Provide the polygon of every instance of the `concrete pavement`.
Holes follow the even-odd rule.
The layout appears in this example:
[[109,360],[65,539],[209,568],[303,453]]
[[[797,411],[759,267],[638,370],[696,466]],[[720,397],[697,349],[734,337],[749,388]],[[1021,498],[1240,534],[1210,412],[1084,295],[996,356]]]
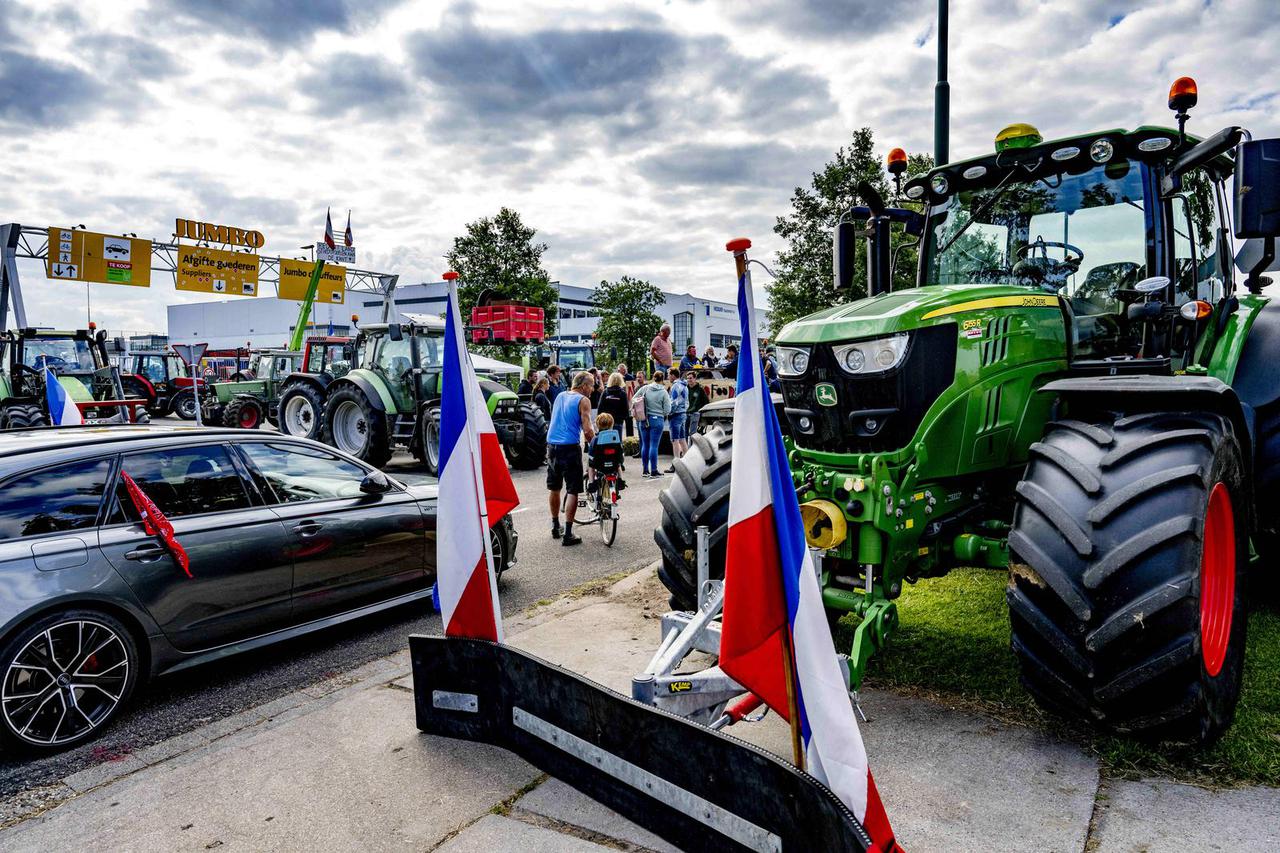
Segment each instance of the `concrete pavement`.
[[[19,851],[97,847],[126,850],[378,850],[515,851],[672,850],[658,839],[501,749],[425,736],[415,731],[407,655],[403,652],[156,747],[69,777],[44,792],[45,803],[0,833],[0,849]],[[1102,780],[1095,761],[1073,745],[1042,733],[889,693],[867,691],[861,700],[870,720],[862,727],[886,807],[904,846],[913,851],[998,847],[1003,850],[1150,851],[1198,849],[1277,850],[1280,789],[1258,788],[1213,792],[1165,780]],[[623,691],[654,649],[665,596],[651,569],[633,575],[598,595],[562,599],[507,624],[511,643]],[[790,754],[787,727],[771,715],[759,724],[737,726],[732,733],[785,756]]]

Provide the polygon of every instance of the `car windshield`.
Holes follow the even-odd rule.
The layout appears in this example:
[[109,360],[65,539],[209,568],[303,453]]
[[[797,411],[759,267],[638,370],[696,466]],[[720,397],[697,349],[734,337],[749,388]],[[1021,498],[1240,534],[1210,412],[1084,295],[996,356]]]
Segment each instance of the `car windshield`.
[[931,209],[924,249],[924,276],[927,284],[1009,284],[1035,287],[1092,303],[1091,313],[1115,311],[1115,289],[1131,287],[1146,275],[1146,234],[1142,164],[1119,160],[1080,174],[1063,174],[1024,183],[1013,183],[997,188],[961,191]]
[[23,341],[23,361],[26,366],[39,370],[47,366],[57,371],[92,371],[96,369],[89,342],[83,339],[65,338],[32,338]]

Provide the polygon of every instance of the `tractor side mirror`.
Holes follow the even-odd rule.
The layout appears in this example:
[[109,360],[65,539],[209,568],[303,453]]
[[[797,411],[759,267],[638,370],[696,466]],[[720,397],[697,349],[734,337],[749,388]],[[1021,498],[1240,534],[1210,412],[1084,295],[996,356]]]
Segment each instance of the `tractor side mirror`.
[[836,288],[841,291],[846,291],[852,288],[854,279],[856,263],[856,245],[858,234],[858,228],[856,222],[840,221],[833,230],[833,271]]
[[1234,186],[1234,214],[1235,232],[1238,239],[1280,237],[1280,138],[1248,141],[1241,144],[1237,153]]
[[389,480],[383,472],[379,470],[375,470],[368,473],[361,482],[359,488],[362,494],[377,495],[383,494],[391,490],[391,485]]
[[388,326],[388,337],[393,341],[399,341],[403,340],[403,331],[400,323],[390,323]]

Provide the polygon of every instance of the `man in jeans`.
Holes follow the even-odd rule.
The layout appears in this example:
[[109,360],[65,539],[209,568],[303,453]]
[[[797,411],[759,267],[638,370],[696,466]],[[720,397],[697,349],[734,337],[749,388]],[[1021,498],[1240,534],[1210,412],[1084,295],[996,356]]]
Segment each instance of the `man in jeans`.
[[670,325],[664,323],[661,327],[658,334],[652,341],[650,353],[655,372],[660,370],[663,376],[671,369],[673,362],[673,347],[670,341],[671,329]]
[[645,417],[642,427],[644,434],[642,445],[642,480],[660,476],[658,469],[658,451],[664,428],[666,416],[670,413],[671,399],[666,388],[662,383],[664,377],[662,373],[655,371],[650,382],[636,393],[641,396]]
[[[595,434],[591,419],[590,396],[594,388],[594,379],[588,371],[582,371],[573,376],[572,389],[561,393],[555,398],[547,438],[548,452],[547,483],[552,524],[552,538],[561,540],[562,547],[576,545],[582,540],[571,531],[576,514],[578,495],[582,493],[584,474],[582,455],[583,438],[589,441]],[[568,494],[563,533],[560,524],[559,515],[562,487]]]
[[674,473],[674,461],[682,456],[687,448],[687,441],[686,422],[689,400],[688,388],[678,369],[673,369],[669,372],[670,384],[669,394],[671,399],[671,407],[669,415],[669,428],[673,451],[673,463],[664,473]]

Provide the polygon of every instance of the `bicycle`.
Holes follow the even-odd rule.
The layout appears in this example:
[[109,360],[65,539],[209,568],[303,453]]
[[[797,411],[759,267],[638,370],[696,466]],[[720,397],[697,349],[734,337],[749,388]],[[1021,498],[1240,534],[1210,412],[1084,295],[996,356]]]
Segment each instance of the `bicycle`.
[[[626,487],[620,476],[621,462],[621,446],[612,446],[597,448],[596,455],[592,457],[591,467],[597,474],[593,483],[588,485],[588,493],[578,496],[578,511],[575,525],[600,524],[602,542],[610,548],[616,539],[619,516],[618,508],[619,492]],[[566,494],[562,501],[562,512],[567,515],[570,495]]]

